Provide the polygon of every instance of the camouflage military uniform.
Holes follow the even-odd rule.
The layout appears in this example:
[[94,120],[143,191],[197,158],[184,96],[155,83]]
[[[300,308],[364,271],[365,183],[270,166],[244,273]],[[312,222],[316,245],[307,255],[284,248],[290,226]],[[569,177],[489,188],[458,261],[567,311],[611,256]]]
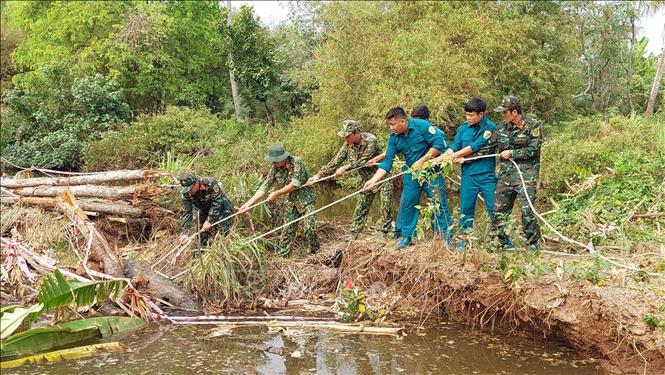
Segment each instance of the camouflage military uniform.
[[[307,181],[309,177],[308,173],[302,160],[293,156],[289,156],[286,160],[288,165],[282,169],[273,165],[269,173],[262,183],[259,190],[267,192],[271,189],[274,183],[281,185],[285,185],[292,183],[297,189],[287,195],[288,203],[284,218],[285,223],[292,221],[304,215],[315,211],[315,204],[317,196],[315,190],[310,186],[302,187]],[[319,249],[319,244],[316,232],[316,223],[315,214],[303,220],[304,228],[304,233],[309,245],[311,253],[316,253]],[[279,250],[280,256],[288,256],[290,245],[296,237],[297,224],[294,223],[283,230],[280,240]]]
[[[181,225],[184,230],[191,230],[193,226],[193,208],[197,207],[199,216],[199,225],[201,225],[207,220],[212,224],[232,214],[233,212],[233,205],[225,195],[219,183],[212,177],[204,177],[199,180],[202,185],[205,185],[205,189],[201,188],[197,193],[192,196],[188,195],[189,187],[183,188],[181,192],[181,200],[184,207],[184,211],[181,218]],[[200,232],[200,241],[201,247],[207,247],[211,238],[215,236],[220,226],[226,234],[229,231],[231,223],[227,220],[211,228],[206,232]]]
[[526,193],[533,204],[535,202],[537,181],[540,167],[540,151],[542,143],[542,131],[539,123],[534,119],[522,115],[520,124],[516,125],[504,122],[492,137],[497,143],[497,153],[507,150],[511,150],[511,157],[518,165],[525,181],[527,187],[525,192],[514,164],[509,160],[500,159],[494,206],[493,229],[498,236],[499,246],[506,247],[512,247],[510,240],[504,230],[505,222],[512,211],[516,196],[520,197],[522,224],[527,244],[536,247],[541,236],[539,224],[528,203],[525,195]]
[[[381,153],[381,149],[375,136],[370,133],[361,133],[362,143],[355,145],[344,144],[333,159],[316,174],[320,177],[325,177],[332,174],[346,161],[348,161],[348,170],[354,169],[362,166],[372,158]],[[376,191],[360,192],[354,212],[352,223],[352,234],[359,234],[365,226],[371,206],[377,192]],[[393,195],[393,188],[392,183],[384,183],[378,187],[381,201],[381,231],[387,233],[391,231],[393,211],[392,205]],[[361,168],[358,171],[361,179],[358,189],[362,188],[365,182],[372,178],[378,168],[376,165],[371,167]]]

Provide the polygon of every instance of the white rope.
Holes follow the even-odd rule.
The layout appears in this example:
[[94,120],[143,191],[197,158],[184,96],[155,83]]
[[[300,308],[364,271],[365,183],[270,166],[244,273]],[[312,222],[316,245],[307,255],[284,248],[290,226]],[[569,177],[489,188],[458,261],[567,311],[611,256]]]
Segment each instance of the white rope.
[[[618,267],[638,272],[644,272],[651,276],[663,276],[658,273],[651,273],[636,267],[619,263],[603,255],[594,249],[592,242],[586,245],[576,240],[570,238],[562,234],[543,217],[535,208],[527,192],[527,187],[521,171],[518,164],[512,159],[508,159],[516,168],[524,191],[524,195],[530,208],[537,218],[541,221],[560,238],[564,241],[584,248],[588,250],[590,255],[595,255],[604,260]],[[477,156],[472,158],[464,159],[466,161],[492,157],[494,157],[501,154],[493,154],[489,155]],[[557,252],[547,251],[550,254],[557,254]],[[564,255],[571,255],[567,253],[558,253]]]
[[[149,267],[154,270],[155,266],[162,262],[170,256],[175,253],[174,260],[186,249],[197,236],[203,232],[201,229],[196,232],[187,238],[185,242],[167,253]],[[241,214],[245,213],[254,208],[268,201],[267,198],[250,206],[242,212],[237,212],[211,224],[211,228]],[[310,184],[296,188],[296,190],[327,180],[336,176],[334,174],[314,181]],[[349,173],[365,167],[361,166],[347,171],[343,173]],[[183,272],[171,278],[173,279],[185,273]]]
[[[316,210],[291,221],[269,231],[261,235],[254,237],[247,241],[242,244],[245,245],[262,238],[292,224],[296,223],[323,210],[341,202],[365,191],[364,189],[360,189],[352,193],[335,201]],[[402,172],[382,180],[376,183],[376,187],[377,186],[391,180],[408,172],[407,170]]]
[[91,175],[100,174],[100,172],[74,172],[60,171],[43,168],[33,167],[35,166],[27,167],[22,167],[15,164],[3,157],[0,157],[1,160],[14,167],[21,170],[28,171],[38,171],[50,176],[49,172],[54,174],[73,175]]

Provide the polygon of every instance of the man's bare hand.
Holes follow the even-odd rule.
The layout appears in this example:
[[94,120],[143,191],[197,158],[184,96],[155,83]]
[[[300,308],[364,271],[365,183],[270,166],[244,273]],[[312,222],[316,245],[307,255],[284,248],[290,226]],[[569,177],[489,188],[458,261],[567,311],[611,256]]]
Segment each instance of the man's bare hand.
[[343,167],[339,167],[335,172],[335,176],[338,177],[344,174],[346,170],[346,166],[341,166]]
[[505,150],[500,153],[500,157],[504,159],[510,159],[512,155],[510,150]]
[[363,190],[368,191],[370,191],[375,187],[376,183],[372,180],[370,179],[364,184],[363,189]]
[[416,170],[421,170],[423,168],[424,162],[423,160],[418,160],[411,166]]
[[277,199],[280,195],[278,192],[274,192],[270,193],[267,199],[267,202],[272,202]]
[[212,228],[212,224],[208,221],[206,220],[202,226],[201,231],[203,232],[207,232]]
[[186,234],[182,234],[179,239],[179,241],[180,245],[184,245],[188,242],[189,238],[190,237]]
[[309,186],[313,184],[318,180],[321,178],[317,175],[313,175],[315,176],[310,177],[304,185],[305,186]]

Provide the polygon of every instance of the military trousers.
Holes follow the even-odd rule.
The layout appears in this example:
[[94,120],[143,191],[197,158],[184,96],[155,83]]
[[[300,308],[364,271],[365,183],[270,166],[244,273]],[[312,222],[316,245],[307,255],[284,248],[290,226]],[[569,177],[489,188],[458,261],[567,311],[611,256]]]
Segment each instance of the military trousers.
[[[393,185],[391,181],[379,185],[378,191],[367,191],[359,194],[355,208],[352,221],[352,233],[355,234],[360,233],[364,227],[367,221],[373,200],[378,193],[380,197],[381,222],[380,231],[386,233],[390,232],[392,228],[393,212],[392,199],[393,201]],[[361,186],[357,187],[360,189],[365,181],[362,181]]]
[[537,219],[530,207],[526,197],[528,196],[532,203],[536,200],[536,182],[527,182],[525,191],[522,184],[516,185],[506,181],[499,179],[497,185],[494,203],[494,217],[492,223],[492,228],[497,238],[499,246],[505,247],[512,243],[505,231],[505,227],[513,208],[516,198],[519,197],[520,203],[522,228],[526,239],[527,245],[537,245],[541,237],[540,227]]
[[[311,253],[317,253],[320,247],[316,231],[316,215],[312,215],[302,220],[305,236]],[[284,217],[284,223],[290,222],[302,216],[310,213],[316,210],[314,202],[305,205],[301,205],[289,202]],[[279,244],[279,255],[286,257],[289,253],[291,244],[296,237],[297,227],[298,223],[295,223],[283,228]]]

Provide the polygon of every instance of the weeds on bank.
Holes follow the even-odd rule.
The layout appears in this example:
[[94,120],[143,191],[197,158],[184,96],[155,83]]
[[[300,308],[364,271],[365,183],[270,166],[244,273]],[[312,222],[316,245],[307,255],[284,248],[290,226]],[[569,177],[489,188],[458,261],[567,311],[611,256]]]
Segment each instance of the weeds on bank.
[[217,304],[232,304],[252,295],[250,283],[261,279],[263,275],[264,254],[265,250],[262,243],[253,242],[245,245],[242,244],[244,240],[241,236],[232,233],[226,236],[219,234],[208,248],[203,250],[203,254],[192,258],[187,266],[191,271],[186,282],[198,291],[200,295],[205,296]]
[[375,307],[367,303],[367,295],[366,291],[354,285],[352,281],[348,279],[338,285],[338,290],[339,296],[335,301],[334,309],[339,313],[341,321],[358,321],[366,319],[376,322],[382,319],[386,313],[386,308]]
[[655,314],[648,313],[643,316],[643,321],[653,329],[659,329],[665,332],[665,304],[660,305]]
[[498,258],[498,267],[503,273],[501,276],[501,281],[507,284],[518,294],[521,290],[522,286],[527,278],[537,279],[544,275],[552,272],[552,268],[546,260],[542,259],[538,252],[502,252]]

